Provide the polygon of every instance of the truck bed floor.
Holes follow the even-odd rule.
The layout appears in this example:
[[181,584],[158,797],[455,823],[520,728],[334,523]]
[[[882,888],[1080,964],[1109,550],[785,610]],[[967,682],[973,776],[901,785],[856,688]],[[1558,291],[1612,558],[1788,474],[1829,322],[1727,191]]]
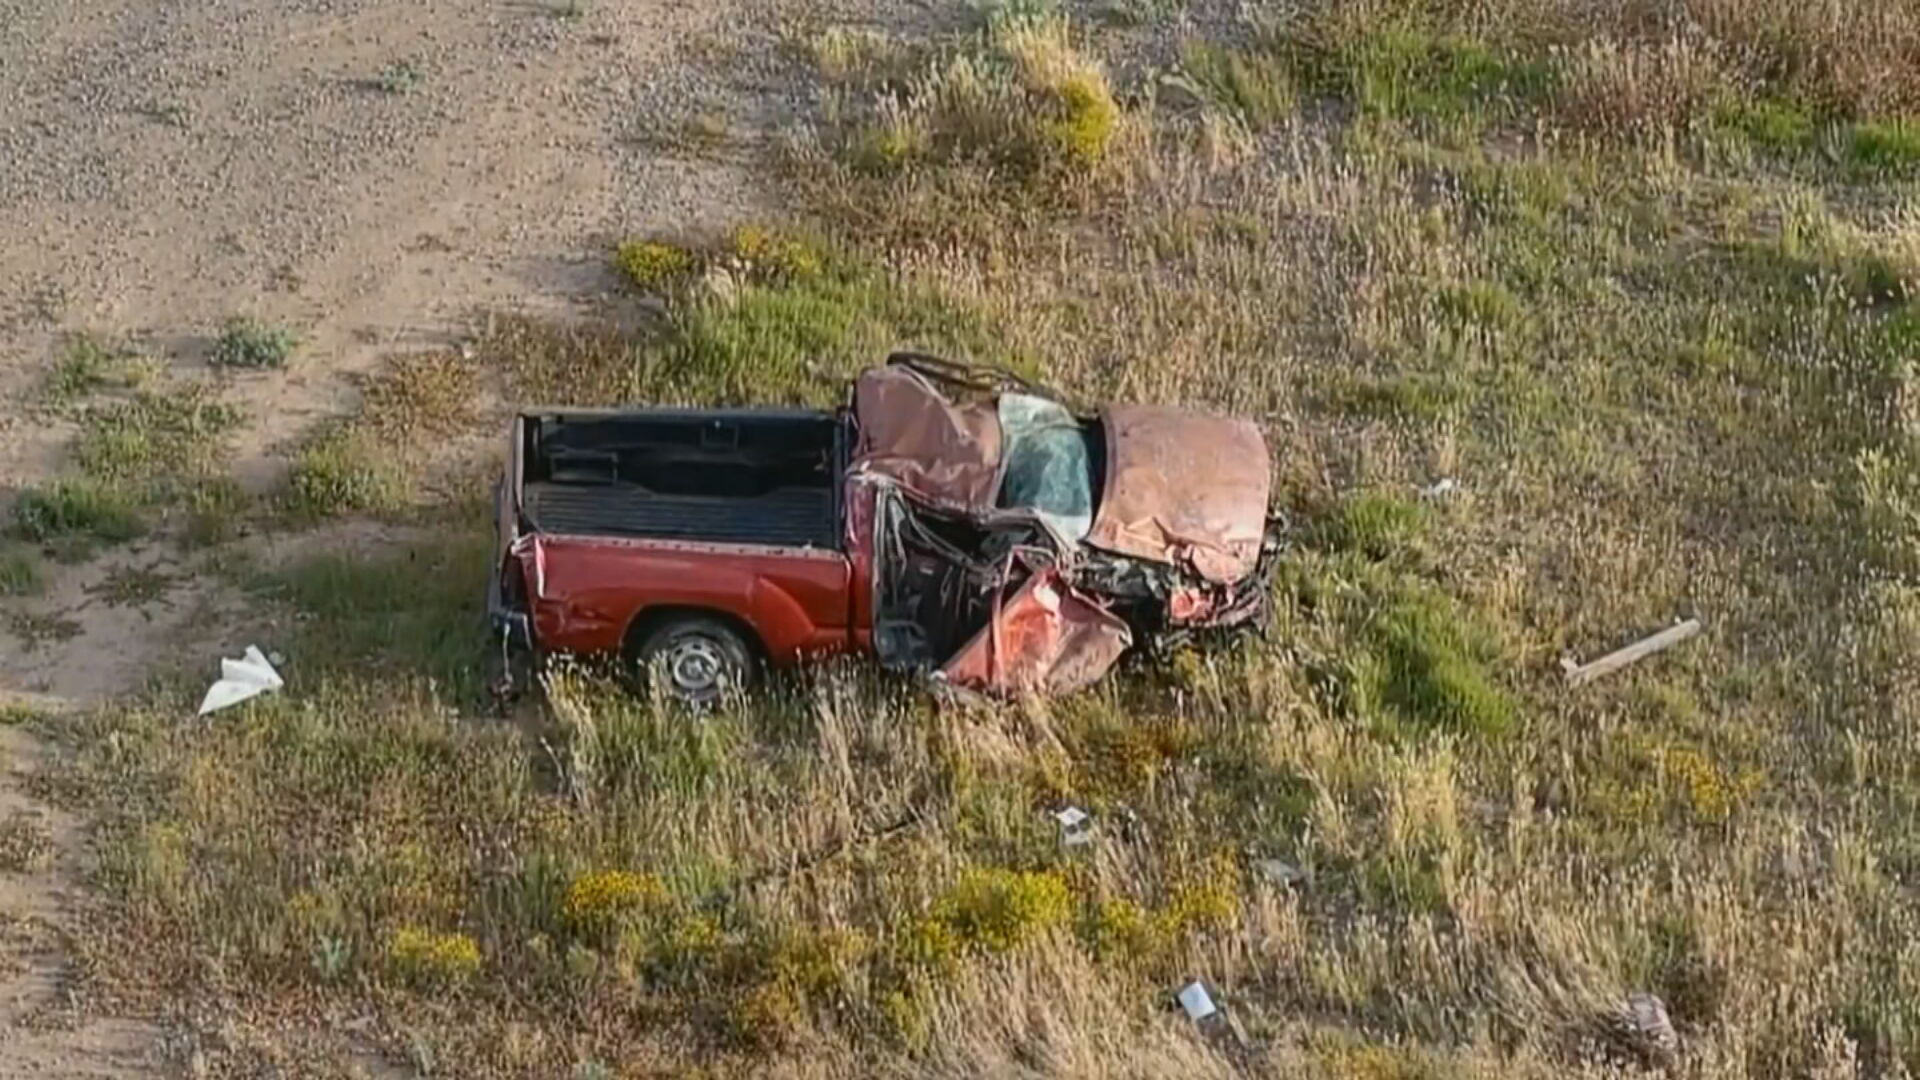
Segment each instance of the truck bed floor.
[[527,483],[523,499],[526,512],[540,530],[553,533],[798,547],[835,548],[836,530],[832,492],[824,489],[781,488],[754,497],[662,495],[631,485],[589,486]]

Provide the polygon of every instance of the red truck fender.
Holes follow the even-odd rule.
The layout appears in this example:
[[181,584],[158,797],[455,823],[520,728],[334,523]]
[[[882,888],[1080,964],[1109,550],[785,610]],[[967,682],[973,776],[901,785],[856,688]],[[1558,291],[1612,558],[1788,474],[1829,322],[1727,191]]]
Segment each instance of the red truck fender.
[[618,651],[630,644],[632,629],[652,611],[715,612],[750,629],[768,661],[783,665],[804,657],[843,651],[849,646],[849,566],[838,552],[600,537],[533,536],[516,554],[528,591],[535,639],[542,648],[586,653]]

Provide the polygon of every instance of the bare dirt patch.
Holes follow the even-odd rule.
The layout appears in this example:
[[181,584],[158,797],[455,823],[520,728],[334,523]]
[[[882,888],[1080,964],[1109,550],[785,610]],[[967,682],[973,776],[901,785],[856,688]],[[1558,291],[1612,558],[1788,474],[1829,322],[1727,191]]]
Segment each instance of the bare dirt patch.
[[[94,334],[156,359],[168,375],[211,379],[246,418],[233,435],[231,473],[250,496],[272,493],[284,482],[290,445],[321,421],[354,408],[353,375],[374,369],[384,355],[457,342],[482,310],[520,310],[557,316],[598,307],[611,284],[603,254],[612,236],[730,219],[759,196],[736,150],[741,124],[686,155],[651,135],[702,109],[756,119],[782,111],[752,62],[736,64],[731,82],[710,84],[686,61],[747,21],[732,5],[499,3],[492,0],[239,0],[182,6],[119,2],[81,7],[0,0],[0,454],[0,521],[20,493],[68,470],[75,425],[38,408],[64,340]],[[31,595],[0,598],[0,708],[37,711],[92,704],[139,687],[152,672],[207,668],[262,629],[242,590],[167,531],[74,565],[47,560]],[[81,824],[25,789],[46,748],[19,726],[1,728],[0,821],[18,813],[52,848],[31,873],[0,876],[0,1074],[128,1077],[196,1065],[197,1037],[163,1052],[160,1027],[98,1016],[70,993],[69,934],[88,859]],[[212,341],[234,315],[289,329],[299,342],[283,370],[212,372]],[[382,526],[376,535],[259,536],[240,549],[268,560],[392,539]],[[213,1057],[265,1061],[240,1047]]]
[[[285,370],[224,375],[222,391],[247,417],[235,439],[233,473],[255,495],[282,482],[287,443],[320,420],[352,407],[351,375],[372,369],[384,354],[454,341],[480,310],[517,309],[553,314],[596,305],[607,286],[605,238],[627,231],[724,219],[757,195],[724,149],[677,161],[645,132],[706,102],[740,97],[742,84],[702,85],[681,54],[708,49],[727,7],[513,5],[483,2],[306,4],[253,1],[189,9],[112,5],[74,14],[9,3],[0,53],[7,91],[0,105],[0,396],[15,406],[0,443],[0,514],[11,490],[42,482],[62,468],[71,425],[17,415],[40,391],[64,335],[85,331],[127,343],[180,373],[201,372],[224,320],[241,314],[291,329],[300,342]],[[177,624],[164,619],[118,620],[93,613],[60,648],[0,647],[0,686],[90,700],[130,687],[172,646]],[[102,571],[57,569],[40,612],[63,608]]]

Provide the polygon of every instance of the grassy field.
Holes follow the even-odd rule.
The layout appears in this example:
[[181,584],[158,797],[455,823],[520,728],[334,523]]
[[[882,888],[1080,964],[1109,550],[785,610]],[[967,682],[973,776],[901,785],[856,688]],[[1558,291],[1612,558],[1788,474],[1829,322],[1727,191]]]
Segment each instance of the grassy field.
[[[498,317],[471,356],[404,359],[345,417],[300,446],[286,498],[209,516],[382,514],[432,522],[438,536],[377,554],[246,569],[250,587],[301,615],[286,692],[197,726],[179,722],[197,686],[159,684],[145,700],[48,730],[73,749],[61,791],[99,816],[113,926],[90,944],[99,992],[154,1004],[215,1000],[250,1017],[372,1017],[365,1034],[427,1075],[1260,1075],[1355,1078],[1611,1076],[1657,1066],[1686,1077],[1895,1077],[1920,1069],[1920,775],[1920,586],[1920,12],[1912,4],[1333,1],[1193,31],[1175,3],[958,10],[938,34],[824,25],[796,31],[791,54],[820,92],[807,124],[770,161],[794,193],[791,217],[700,240],[640,235],[608,255],[661,312],[647,335]],[[567,669],[523,724],[487,718],[477,609],[491,541],[478,493],[436,503],[423,484],[436,440],[491,424],[497,400],[834,402],[849,374],[903,343],[1025,368],[1084,400],[1182,401],[1241,412],[1264,424],[1291,533],[1266,636],[1133,665],[1101,688],[1067,699],[957,710],[852,663],[804,674],[701,718]],[[148,388],[114,399],[154,440],[139,447],[82,433],[76,477],[26,501],[14,531],[79,547],[123,541],[186,500],[173,481],[202,473],[222,415],[191,388]],[[1596,656],[1689,615],[1703,637],[1589,686],[1567,688],[1559,658]],[[1672,1059],[1618,1033],[1628,994],[1657,994],[1681,1037]],[[1191,978],[1211,982],[1247,1044],[1207,1039],[1171,1003]],[[344,1065],[237,1041],[222,1067],[332,1076]],[[1073,803],[1094,813],[1095,842],[1064,848],[1048,812]],[[97,394],[108,360],[76,352],[62,394]],[[0,590],[33,587],[29,557],[0,554]]]

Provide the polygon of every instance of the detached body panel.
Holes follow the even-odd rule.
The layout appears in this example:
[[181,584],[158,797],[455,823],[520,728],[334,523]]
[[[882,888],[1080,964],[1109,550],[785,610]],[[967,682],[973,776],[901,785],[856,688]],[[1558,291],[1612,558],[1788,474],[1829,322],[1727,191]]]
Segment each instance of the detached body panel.
[[1133,643],[1128,625],[1101,605],[1069,588],[1056,570],[1049,569],[1029,578],[990,618],[987,623],[940,671],[952,683],[1000,695],[1026,692],[1065,693],[1082,688],[1100,679]]

